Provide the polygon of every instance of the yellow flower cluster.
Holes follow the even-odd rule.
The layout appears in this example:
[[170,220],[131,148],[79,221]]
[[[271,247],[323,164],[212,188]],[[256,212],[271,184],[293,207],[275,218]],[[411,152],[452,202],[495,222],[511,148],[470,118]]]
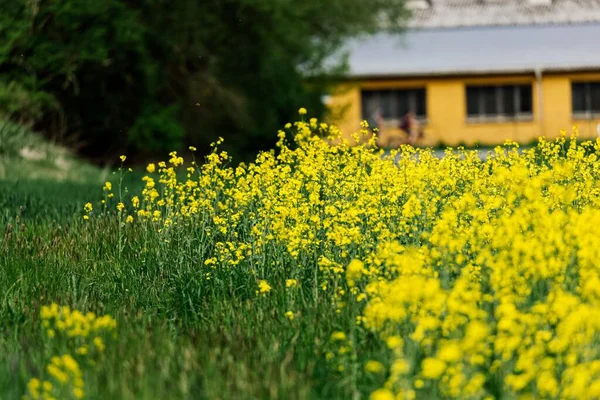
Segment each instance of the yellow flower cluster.
[[264,295],[270,292],[272,288],[266,280],[259,280],[257,294],[261,294]]
[[72,310],[67,306],[62,306],[54,303],[49,306],[42,306],[40,316],[47,335],[51,338],[55,337],[56,333],[63,333],[69,338],[85,338],[92,336],[94,341],[101,342],[101,334],[109,332],[113,332],[116,328],[116,321],[109,315],[99,317],[94,313],[90,312],[84,314],[77,310]]
[[54,397],[53,392],[54,387],[50,381],[42,381],[36,378],[31,378],[27,385],[27,395],[23,396],[23,400],[56,400],[56,397]]
[[89,215],[86,215],[89,214],[93,211],[93,205],[89,202],[87,202],[84,206],[84,211],[87,214],[82,217],[84,220],[88,220],[89,219]]
[[[91,346],[99,353],[105,350],[105,345],[101,335],[112,332],[116,329],[116,322],[111,316],[107,315],[100,317],[91,312],[84,314],[76,310],[72,310],[68,307],[54,303],[49,306],[43,306],[40,313],[42,324],[48,337],[52,340],[60,339],[61,334],[67,341],[68,348],[72,348],[78,357],[89,356]],[[23,400],[53,400],[67,398],[83,399],[85,395],[83,375],[77,360],[69,354],[64,354],[60,356],[53,356],[46,368],[48,379],[31,378],[27,386],[27,394],[23,396]],[[91,342],[87,342],[86,338],[93,338]]]
[[[541,140],[535,148],[521,151],[515,143],[497,147],[483,161],[477,152],[449,149],[441,159],[431,151],[406,147],[387,153],[376,149],[366,126],[355,136],[356,146],[343,141],[337,128],[312,120],[288,124],[279,134],[278,150],[259,154],[254,163],[229,166],[230,156],[215,147],[202,166],[191,163],[184,180],[176,171],[186,163],[174,152],[168,161],[149,165],[144,188],[131,205],[141,222],[153,225],[167,239],[172,232],[199,231],[211,245],[211,252],[200,266],[208,270],[247,267],[250,274],[267,251],[282,251],[296,270],[286,271],[287,276],[306,276],[300,269],[310,267],[315,287],[327,293],[337,309],[343,308],[348,296],[364,309],[356,323],[376,333],[390,352],[391,362],[383,366],[374,361],[364,366],[371,374],[388,367],[386,385],[373,393],[372,399],[450,397],[468,398],[521,397],[600,398],[600,235],[600,141],[580,143],[564,136],[553,142]],[[331,336],[341,355],[350,350],[342,331]],[[259,280],[257,293],[264,295],[272,289],[268,282]]]
[[288,288],[294,288],[298,287],[298,283],[296,279],[287,279],[285,283],[287,289]]
[[[600,220],[600,168],[597,162],[600,142],[578,142],[563,138],[551,143],[541,140],[536,148],[519,153],[516,149],[507,152],[499,148],[485,163],[470,158],[467,152],[460,159],[450,154],[438,163],[439,169],[430,171],[429,176],[444,172],[447,185],[439,184],[421,192],[425,210],[432,210],[416,243],[385,243],[366,257],[361,290],[369,300],[363,314],[367,327],[378,333],[383,340],[400,339],[392,348],[393,360],[385,387],[373,393],[372,398],[401,398],[440,395],[460,398],[527,397],[580,399],[600,397],[600,254],[598,224]],[[351,275],[352,262],[347,271],[349,285],[355,285],[356,277]],[[439,192],[444,200],[440,205],[436,199]],[[412,211],[404,215],[410,219],[416,214]]]
[[[84,387],[84,382],[82,377],[82,373],[76,360],[68,354],[66,354],[60,357],[56,356],[52,357],[51,362],[46,369],[48,373],[57,383],[57,391],[64,391],[69,389],[74,398],[80,399],[83,398],[85,394]],[[51,392],[53,387],[54,387],[50,381],[43,381],[43,386],[50,388],[49,392]],[[32,394],[30,391],[31,398],[35,398]],[[48,396],[39,398],[48,398]]]

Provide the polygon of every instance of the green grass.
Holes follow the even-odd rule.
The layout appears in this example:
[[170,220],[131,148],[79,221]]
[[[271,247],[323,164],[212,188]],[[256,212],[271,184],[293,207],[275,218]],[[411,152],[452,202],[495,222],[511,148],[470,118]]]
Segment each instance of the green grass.
[[[355,333],[363,344],[361,358],[368,357],[369,349],[381,349],[375,338],[357,329],[354,322],[359,310],[349,307],[337,313],[326,296],[315,297],[312,287],[300,287],[294,296],[285,295],[286,288],[273,286],[274,291],[265,297],[256,296],[254,278],[245,271],[220,273],[216,270],[208,281],[202,263],[206,250],[198,247],[198,242],[179,239],[168,244],[162,243],[151,232],[133,231],[130,226],[119,227],[115,218],[82,219],[82,206],[87,201],[99,201],[102,195],[101,186],[94,183],[43,180],[0,181],[0,344],[0,399],[17,399],[25,393],[28,379],[41,375],[54,346],[43,333],[39,316],[40,306],[54,302],[81,310],[111,315],[118,320],[118,340],[109,343],[99,366],[85,371],[86,398],[160,399],[301,398],[347,398],[368,393],[383,383],[359,371],[339,373],[335,369],[340,365],[356,365],[347,360],[326,361],[325,355],[331,348],[330,335],[337,330]],[[268,282],[284,282],[288,260],[284,257],[265,261],[282,267],[263,271]],[[290,322],[281,311],[289,309],[296,313],[296,318]],[[131,186],[140,176],[134,173],[129,179]],[[275,250],[269,254],[284,254]]]

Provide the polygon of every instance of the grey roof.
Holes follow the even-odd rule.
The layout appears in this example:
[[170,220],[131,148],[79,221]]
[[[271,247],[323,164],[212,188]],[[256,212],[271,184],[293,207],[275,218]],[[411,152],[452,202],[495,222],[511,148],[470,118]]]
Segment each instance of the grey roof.
[[376,77],[395,76],[436,75],[533,72],[538,69],[547,71],[600,69],[600,23],[577,25],[562,25],[487,27],[421,30],[411,30],[399,35],[382,33],[349,42],[346,49],[349,53],[349,75],[356,77]]
[[407,26],[418,29],[476,26],[503,25],[561,24],[592,22],[600,22],[600,0],[552,0],[549,5],[540,5],[541,1],[527,0],[423,0],[414,4],[431,4],[426,8],[413,8],[413,16]]

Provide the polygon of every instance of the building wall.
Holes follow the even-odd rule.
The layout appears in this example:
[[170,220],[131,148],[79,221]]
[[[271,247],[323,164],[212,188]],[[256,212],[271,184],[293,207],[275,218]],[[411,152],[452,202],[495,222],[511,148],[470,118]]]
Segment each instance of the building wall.
[[[539,81],[534,74],[524,75],[456,77],[440,78],[398,79],[350,81],[337,87],[330,100],[331,120],[339,126],[347,137],[358,130],[362,119],[361,100],[361,89],[427,88],[427,122],[424,126],[425,135],[421,144],[427,145],[442,144],[454,146],[461,144],[472,145],[477,143],[483,145],[502,144],[508,139],[523,143],[531,142],[542,136],[554,138],[560,135],[561,129],[571,133],[573,125],[578,127],[581,138],[598,137],[597,129],[600,119],[584,120],[572,119],[571,80],[590,81],[600,81],[600,73],[554,74],[542,74]],[[471,122],[467,120],[466,101],[466,84],[521,84],[528,83],[532,84],[533,119],[529,121],[489,122]],[[393,137],[400,134],[399,129],[383,128],[380,134],[382,138]]]

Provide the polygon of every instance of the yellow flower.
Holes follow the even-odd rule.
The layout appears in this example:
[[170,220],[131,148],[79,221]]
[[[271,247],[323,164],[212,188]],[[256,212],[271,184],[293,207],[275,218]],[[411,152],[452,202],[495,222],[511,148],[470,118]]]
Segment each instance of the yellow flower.
[[296,279],[286,279],[286,288],[294,288],[298,286],[298,283]]
[[65,383],[69,380],[69,376],[58,367],[53,364],[51,364],[46,367],[48,373],[54,378],[61,383]]
[[291,311],[287,311],[284,315],[286,318],[290,320],[290,321],[294,319],[294,313]]
[[93,207],[91,203],[89,202],[85,204],[84,209],[85,212],[90,213],[93,209]]
[[438,357],[442,360],[446,362],[455,362],[460,360],[462,353],[460,346],[457,343],[451,342],[441,347],[438,353]]
[[78,364],[72,356],[68,354],[66,354],[62,356],[62,365],[73,375],[78,376],[80,373],[79,366]]
[[189,146],[189,150],[193,152],[197,151],[196,147],[193,146]]
[[365,371],[368,373],[375,373],[377,374],[383,372],[384,368],[383,364],[381,362],[374,360],[369,360],[365,365]]
[[398,375],[402,375],[407,374],[410,370],[410,366],[408,362],[404,359],[400,358],[394,361],[391,367],[391,372],[394,374]]
[[154,163],[151,163],[147,165],[146,170],[149,173],[154,173],[156,168]]
[[178,153],[174,151],[168,154],[171,156],[171,157],[169,161],[174,167],[181,165],[184,163],[184,159],[176,154]]
[[379,389],[373,392],[372,392],[369,398],[371,400],[395,400],[395,397],[391,391],[387,389]]
[[303,115],[307,114],[307,112],[306,108],[303,107],[298,110],[299,115]]
[[264,294],[268,293],[271,291],[271,287],[266,280],[259,280],[259,285],[258,283],[259,289],[259,293]]
[[332,333],[331,338],[334,341],[345,341],[346,339],[346,335],[344,332],[340,331],[335,331],[337,332]]
[[133,223],[134,219],[133,216],[129,215],[126,218],[126,223]]
[[112,183],[110,181],[106,181],[103,188],[104,191],[111,191],[112,189]]
[[122,163],[123,162],[126,160],[126,155],[122,155],[119,157]]
[[359,260],[353,259],[347,267],[346,272],[346,276],[349,286],[351,287],[355,286],[355,281],[359,279],[364,272],[364,264]]
[[125,207],[124,203],[120,202],[119,202],[116,207],[116,209],[120,212],[122,212],[123,211]]
[[444,372],[446,368],[446,363],[440,359],[434,358],[425,358],[422,363],[422,374],[424,378],[431,379],[438,379]]
[[27,387],[28,387],[29,392],[33,398],[40,396],[39,395],[39,390],[41,386],[41,384],[40,380],[36,378],[32,378],[28,383]]
[[73,388],[72,391],[73,395],[78,399],[82,399],[84,396],[84,390],[80,388]]
[[105,345],[103,341],[100,337],[95,337],[93,340],[93,342],[97,349],[101,352],[105,349]]

